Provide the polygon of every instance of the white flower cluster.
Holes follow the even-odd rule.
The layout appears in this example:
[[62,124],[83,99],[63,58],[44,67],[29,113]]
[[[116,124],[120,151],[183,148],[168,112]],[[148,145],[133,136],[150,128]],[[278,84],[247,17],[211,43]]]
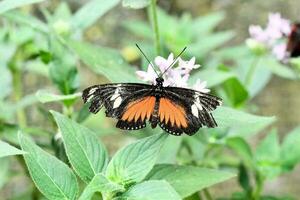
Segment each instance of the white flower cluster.
[[[200,65],[196,64],[195,63],[195,57],[194,57],[188,61],[183,60],[179,57],[174,63],[174,56],[171,52],[167,59],[164,58],[160,56],[157,56],[154,61],[155,64],[158,68],[161,73],[166,72],[164,74],[163,76],[164,82],[164,86],[170,86],[183,87],[187,88],[188,86],[188,80],[190,76],[190,73],[192,70],[200,67]],[[157,75],[150,64],[149,63],[147,71],[136,71],[137,76],[141,79],[145,81],[150,83],[155,84],[157,76]],[[205,87],[208,85],[206,81],[202,81],[201,82],[199,78],[193,87],[193,89],[205,93],[207,93],[211,91]],[[173,66],[165,72],[168,67],[173,64]],[[176,65],[177,63],[177,67],[172,67]]]

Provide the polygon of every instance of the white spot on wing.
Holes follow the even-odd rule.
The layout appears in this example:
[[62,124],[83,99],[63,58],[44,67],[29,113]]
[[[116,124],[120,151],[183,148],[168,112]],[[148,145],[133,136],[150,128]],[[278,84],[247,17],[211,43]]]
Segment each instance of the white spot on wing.
[[89,91],[89,95],[92,95],[97,89],[95,86],[93,89],[92,87]]
[[191,108],[192,112],[193,115],[198,118],[198,109],[196,105],[194,103]]
[[116,98],[113,105],[113,108],[115,108],[119,107],[122,101],[122,98],[120,96]]

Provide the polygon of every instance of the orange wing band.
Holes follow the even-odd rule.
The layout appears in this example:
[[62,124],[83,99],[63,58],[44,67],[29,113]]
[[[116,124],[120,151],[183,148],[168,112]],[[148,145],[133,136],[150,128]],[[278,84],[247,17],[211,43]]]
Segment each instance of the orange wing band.
[[122,120],[130,122],[134,120],[136,123],[140,118],[143,122],[146,119],[150,119],[150,117],[153,112],[155,104],[155,97],[151,96],[140,99],[132,102],[127,105],[126,110],[122,116]]
[[165,120],[166,125],[170,120],[171,125],[173,126],[176,124],[177,127],[180,128],[182,127],[185,128],[187,127],[187,121],[185,116],[186,116],[184,108],[174,103],[170,100],[166,98],[161,98],[160,100],[159,109],[159,113],[160,121],[162,122]]

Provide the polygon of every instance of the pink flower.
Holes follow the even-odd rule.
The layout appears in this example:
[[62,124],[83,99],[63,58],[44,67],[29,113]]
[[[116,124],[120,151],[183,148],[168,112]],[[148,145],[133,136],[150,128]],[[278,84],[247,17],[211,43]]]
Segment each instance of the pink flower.
[[287,59],[288,55],[288,54],[286,50],[286,44],[284,43],[280,43],[282,44],[278,44],[273,47],[272,52],[275,57],[279,60],[283,61]]
[[[271,51],[275,57],[279,60],[281,60],[285,58],[285,56],[283,50],[283,46],[282,44],[287,42],[284,41],[291,31],[291,28],[290,21],[281,17],[280,13],[270,13],[268,19],[268,23],[265,29],[264,30],[261,26],[253,25],[249,26],[249,33],[252,39],[264,45],[271,50]],[[281,43],[280,45],[278,44]]]
[[[164,72],[165,72],[163,76],[164,80],[164,86],[172,86],[188,88],[188,80],[190,76],[190,73],[192,70],[200,67],[200,65],[196,64],[195,65],[196,60],[195,57],[194,57],[188,61],[182,60],[184,59],[178,58],[174,63],[174,57],[172,53],[167,57],[169,58],[166,59],[160,56],[157,56],[154,60],[154,62],[158,69],[158,73],[160,74]],[[136,71],[137,76],[144,81],[154,84],[156,83],[157,74],[155,72],[150,64],[149,63],[147,71]],[[199,78],[194,86],[194,89],[205,93],[209,92],[210,90],[206,88],[207,83],[205,81],[201,82]],[[173,66],[166,71],[166,73],[165,71],[173,62]]]

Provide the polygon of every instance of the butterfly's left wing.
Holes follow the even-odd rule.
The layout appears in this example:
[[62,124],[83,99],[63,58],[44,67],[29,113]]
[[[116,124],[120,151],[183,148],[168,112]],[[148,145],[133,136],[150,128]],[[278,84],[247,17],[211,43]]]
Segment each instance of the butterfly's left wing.
[[199,129],[199,128],[204,126],[209,127],[216,127],[217,125],[213,117],[211,112],[216,109],[217,106],[221,105],[222,101],[221,99],[215,96],[205,93],[200,92],[195,90],[185,88],[173,87],[165,87],[163,94],[160,99],[159,110],[159,124],[163,129],[169,133],[176,135],[180,135],[184,133],[191,135],[195,134]]
[[135,83],[122,83],[118,84],[111,84],[95,85],[88,88],[84,90],[82,96],[84,103],[90,102],[89,110],[93,113],[97,113],[104,105],[106,116],[111,117],[118,119],[117,127],[123,129],[127,129],[134,130],[146,127],[146,120],[149,119],[154,109],[155,99],[152,95],[153,91],[153,86],[151,85]]

